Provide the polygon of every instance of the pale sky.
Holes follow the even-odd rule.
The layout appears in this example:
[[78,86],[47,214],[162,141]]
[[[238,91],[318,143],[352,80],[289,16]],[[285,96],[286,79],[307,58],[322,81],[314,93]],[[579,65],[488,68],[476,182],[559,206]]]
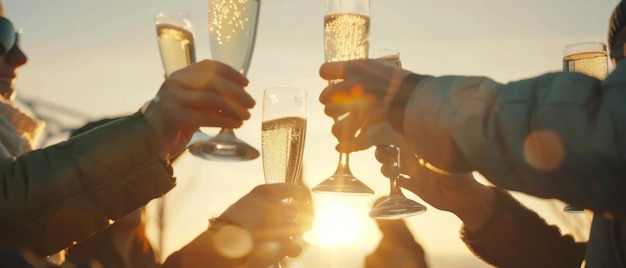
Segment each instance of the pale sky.
[[[54,0],[3,0],[5,11],[16,26],[24,29],[20,45],[29,57],[29,63],[20,70],[16,88],[20,97],[41,99],[72,108],[94,118],[132,113],[156,93],[164,76],[157,47],[153,15],[161,11],[187,10],[191,13],[196,39],[197,59],[210,58],[207,33],[207,0],[201,0]],[[500,82],[522,79],[547,72],[561,70],[562,47],[569,43],[584,41],[606,41],[609,16],[619,0],[472,0],[371,0],[370,48],[388,47],[400,51],[404,68],[420,73],[436,75],[456,74],[489,76]],[[322,40],[323,0],[262,0],[257,42],[248,76],[251,82],[248,89],[257,102],[250,119],[236,134],[259,149],[262,90],[270,85],[291,84],[307,89],[309,94],[309,120],[304,162],[304,181],[312,187],[334,172],[338,156],[334,149],[336,141],[329,131],[333,121],[324,115],[317,97],[326,84],[318,75],[318,69],[323,61]],[[208,218],[219,215],[228,205],[263,181],[261,159],[238,163],[210,162],[185,155],[174,169],[180,185],[168,194],[169,224],[164,251],[166,255],[179,248],[205,228]],[[388,182],[378,171],[380,167],[371,150],[351,154],[351,166],[353,173],[376,191],[376,196],[352,198],[351,202],[361,213],[365,230],[372,235],[363,242],[331,249],[312,246],[294,263],[294,267],[361,267],[365,255],[376,247],[378,231],[366,214],[375,198],[388,194]],[[438,211],[430,206],[426,213],[407,219],[415,235],[425,248],[431,267],[488,267],[467,250],[457,237],[461,223],[452,214]],[[586,226],[584,216],[560,213],[561,204],[524,198],[524,203],[544,213],[549,221],[560,225],[573,221]],[[313,195],[317,204],[328,203],[325,197]],[[214,134],[219,130],[207,128],[206,133]],[[329,259],[327,263],[315,263],[321,259]]]

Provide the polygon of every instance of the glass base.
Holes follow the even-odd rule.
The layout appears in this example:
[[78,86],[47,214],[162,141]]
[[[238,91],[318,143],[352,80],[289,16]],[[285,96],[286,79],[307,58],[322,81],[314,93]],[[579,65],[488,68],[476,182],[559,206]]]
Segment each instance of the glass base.
[[570,204],[568,204],[564,207],[563,211],[569,213],[576,213],[576,214],[580,213],[584,213],[584,208],[578,207],[574,205]]
[[258,158],[260,154],[256,149],[239,139],[231,132],[226,132],[222,131],[216,136],[208,140],[202,140],[190,145],[188,148],[190,152],[195,156],[208,160],[235,161],[241,161],[252,160]]
[[326,194],[332,194],[355,195],[373,195],[374,191],[366,185],[351,174],[335,173],[330,177],[325,180],[313,188],[312,187],[312,192]]
[[394,220],[412,216],[420,214],[426,211],[427,209],[425,206],[413,200],[407,198],[403,196],[391,196],[383,201],[370,211],[369,216],[372,218],[382,220]]
[[199,142],[203,142],[211,139],[213,136],[207,134],[198,129],[192,136],[187,146],[188,147],[189,147],[194,144]]

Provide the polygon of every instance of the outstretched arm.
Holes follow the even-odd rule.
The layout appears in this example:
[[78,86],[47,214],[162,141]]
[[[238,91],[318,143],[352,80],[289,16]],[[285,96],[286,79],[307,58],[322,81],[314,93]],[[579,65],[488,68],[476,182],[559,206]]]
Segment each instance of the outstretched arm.
[[373,145],[360,139],[366,131],[359,131],[386,121],[405,138],[411,149],[429,165],[450,172],[464,172],[477,171],[497,186],[545,198],[555,198],[599,212],[606,211],[625,216],[622,189],[626,188],[626,180],[621,179],[626,172],[626,124],[626,110],[622,102],[626,97],[625,82],[626,66],[619,66],[603,81],[578,73],[552,73],[503,85],[485,77],[446,76],[442,77],[422,76],[372,60],[356,60],[344,62],[325,63],[319,71],[324,79],[343,79],[342,82],[328,86],[319,97],[325,107],[325,112],[334,118],[347,113],[333,127],[333,131],[340,140],[339,150],[350,151],[365,149]]

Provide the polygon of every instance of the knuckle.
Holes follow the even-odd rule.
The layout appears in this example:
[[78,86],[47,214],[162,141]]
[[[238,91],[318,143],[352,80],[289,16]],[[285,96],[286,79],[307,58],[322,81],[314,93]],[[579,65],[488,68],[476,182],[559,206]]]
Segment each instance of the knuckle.
[[252,190],[251,193],[258,194],[264,194],[268,191],[269,185],[265,184],[255,186]]

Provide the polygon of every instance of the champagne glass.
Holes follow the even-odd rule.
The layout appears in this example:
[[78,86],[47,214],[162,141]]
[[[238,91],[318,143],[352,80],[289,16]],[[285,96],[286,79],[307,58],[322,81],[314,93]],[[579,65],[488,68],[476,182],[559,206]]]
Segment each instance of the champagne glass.
[[372,218],[382,220],[394,220],[416,215],[425,212],[427,208],[423,205],[415,201],[405,197],[397,183],[397,180],[402,179],[409,179],[400,174],[401,169],[400,162],[400,149],[393,145],[378,145],[375,154],[378,161],[387,165],[390,172],[384,174],[390,179],[390,196],[380,203],[369,212],[369,216]]
[[[209,0],[208,17],[209,17],[208,26],[211,54],[213,59],[227,64],[246,76],[252,58],[260,9],[260,0]],[[237,137],[232,129],[222,128],[218,134],[210,139],[196,143],[190,149],[202,157],[208,159],[239,161],[256,159],[260,154],[257,150]]]
[[[329,62],[342,61],[367,58],[369,48],[370,0],[325,0],[324,33],[324,43],[325,61]],[[329,177],[316,186],[312,188],[312,191],[318,193],[337,193],[349,195],[372,195],[374,191],[354,176],[351,172],[349,166],[349,154],[340,152],[338,165],[335,172]],[[335,83],[339,81],[329,81],[329,83]]]
[[[609,65],[607,47],[604,43],[591,41],[570,44],[566,45],[563,50],[563,72],[579,72],[603,80],[609,75]],[[563,210],[569,213],[583,213],[584,209],[568,203]]]
[[262,122],[262,158],[265,181],[267,183],[276,183],[283,182],[296,183],[300,175],[302,168],[302,159],[304,148],[307,119],[307,92],[303,89],[291,86],[268,87],[264,92]]
[[[157,40],[161,58],[165,73],[165,78],[175,71],[196,62],[195,51],[195,39],[188,11],[178,11],[176,12],[160,12],[155,15],[155,21],[157,36]],[[207,140],[212,137],[204,133],[198,129],[191,138],[189,145],[193,144],[198,141]]]
[[[370,211],[369,216],[376,219],[390,220],[402,218],[420,214],[426,211],[426,206],[405,197],[397,183],[397,179],[406,179],[400,172],[400,155],[399,148],[393,145],[378,145],[375,154],[378,161],[388,166],[390,170],[390,174],[385,174],[390,180],[390,193],[389,197],[380,203]],[[397,67],[402,67],[400,59],[400,53],[396,50],[384,48],[375,49],[370,52],[370,57],[374,59],[388,63]]]
[[[306,134],[307,114],[307,92],[303,89],[291,86],[269,87],[264,92],[262,122],[262,158],[265,181],[267,183],[278,183],[285,182],[297,184],[302,170],[302,161]],[[278,268],[281,267],[279,263],[269,266]]]

